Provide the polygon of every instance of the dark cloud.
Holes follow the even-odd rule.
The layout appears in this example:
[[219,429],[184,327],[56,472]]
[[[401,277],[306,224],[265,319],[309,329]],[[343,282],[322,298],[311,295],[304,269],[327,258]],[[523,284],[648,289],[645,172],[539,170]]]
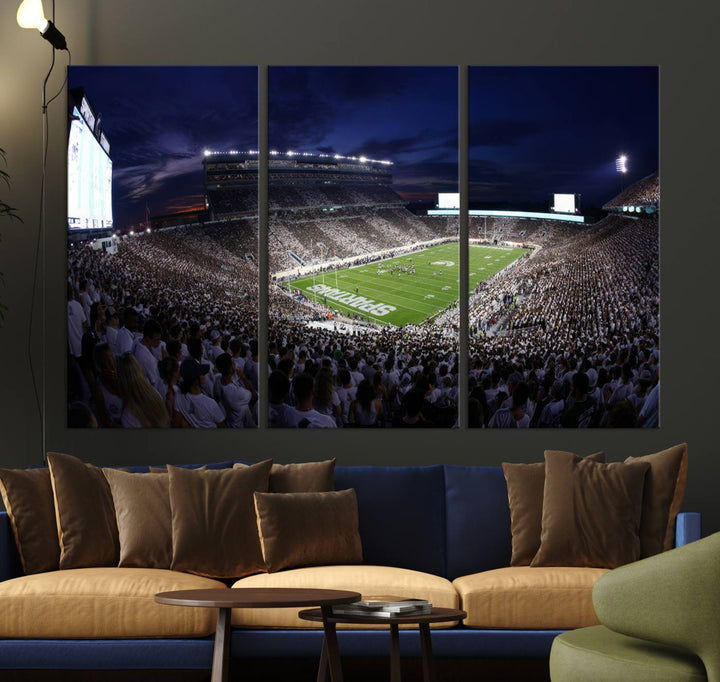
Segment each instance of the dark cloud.
[[486,119],[482,118],[472,121],[469,125],[469,145],[471,149],[482,147],[493,147],[510,146],[522,144],[528,138],[548,131],[549,127],[547,122],[534,120]]
[[333,108],[324,91],[314,88],[311,82],[311,75],[307,68],[282,67],[270,69],[268,78],[270,93],[268,105],[269,119],[269,143],[271,148],[282,150],[316,150],[333,127]]
[[375,102],[397,96],[402,96],[410,85],[407,70],[390,67],[329,67],[316,70],[310,74],[310,79],[314,82],[317,89],[326,92],[330,98],[348,105],[356,105],[362,102]]
[[428,161],[422,163],[404,166],[401,173],[397,173],[395,178],[397,182],[401,182],[407,179],[414,178],[428,177],[439,178],[438,182],[457,184],[457,178],[458,168],[457,163],[446,161]]
[[365,155],[372,158],[393,158],[402,155],[435,150],[440,146],[444,146],[444,142],[439,143],[431,130],[420,131],[417,135],[394,139],[388,139],[368,138],[357,147],[348,151],[349,155]]

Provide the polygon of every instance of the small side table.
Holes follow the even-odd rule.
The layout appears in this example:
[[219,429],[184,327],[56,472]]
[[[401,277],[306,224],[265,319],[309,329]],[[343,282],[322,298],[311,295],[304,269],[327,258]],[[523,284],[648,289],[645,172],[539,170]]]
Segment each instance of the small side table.
[[[340,658],[335,630],[335,625],[339,623],[364,624],[381,624],[390,626],[390,656],[391,682],[401,682],[401,667],[399,641],[399,624],[417,624],[419,627],[422,651],[423,682],[436,682],[436,674],[429,625],[435,623],[462,620],[467,616],[466,612],[456,609],[433,607],[429,613],[412,615],[400,615],[392,617],[333,615],[330,606],[322,609],[312,609],[301,611],[298,616],[305,620],[323,622],[325,634],[317,680],[323,682],[327,681],[327,670],[330,668],[332,682],[337,682],[332,670],[332,661]],[[332,636],[328,637],[328,631],[332,631]]]
[[[231,589],[207,589],[174,591],[155,594],[155,601],[162,604],[190,607],[218,608],[218,615],[214,648],[211,682],[227,682],[228,678],[230,653],[231,615],[232,608],[270,608],[320,606],[319,612],[331,616],[331,605],[351,603],[360,599],[361,595],[356,592],[326,589],[280,588],[233,588]],[[334,625],[330,634],[325,627],[325,640],[333,643],[335,655],[326,659],[329,663],[333,682],[342,682],[342,675]]]

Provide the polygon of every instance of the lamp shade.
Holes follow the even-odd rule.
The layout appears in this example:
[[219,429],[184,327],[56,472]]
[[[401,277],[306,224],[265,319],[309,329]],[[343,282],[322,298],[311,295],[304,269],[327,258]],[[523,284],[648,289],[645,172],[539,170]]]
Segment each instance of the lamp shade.
[[47,29],[49,23],[45,16],[41,0],[23,0],[17,12],[17,21],[20,26],[24,28],[35,28],[42,33]]

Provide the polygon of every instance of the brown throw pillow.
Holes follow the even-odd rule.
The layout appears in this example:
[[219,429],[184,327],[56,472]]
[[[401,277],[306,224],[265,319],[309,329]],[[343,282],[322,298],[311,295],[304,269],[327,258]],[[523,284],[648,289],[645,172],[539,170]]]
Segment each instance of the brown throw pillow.
[[57,570],[59,565],[60,551],[55,515],[55,508],[49,470],[45,467],[25,470],[0,469],[0,492],[10,520],[25,575]]
[[639,530],[645,477],[650,465],[644,462],[603,464],[565,452],[545,452],[546,471],[543,506],[541,545],[530,566],[575,566],[613,568],[637,560],[640,556]]
[[[512,547],[511,566],[529,566],[540,546],[545,476],[545,463],[522,464],[501,463],[507,484],[511,519]],[[599,452],[587,456],[587,459],[598,462],[605,462],[604,452]]]
[[[273,463],[271,470],[268,491],[273,493],[322,492],[334,490],[334,472],[336,459],[315,462],[281,464]],[[243,468],[249,465],[235,462],[234,468]]]
[[676,517],[681,509],[686,487],[688,461],[687,444],[683,443],[653,454],[639,457],[628,457],[625,462],[646,462],[651,466],[646,479],[643,497],[643,507],[640,527],[641,557],[648,557],[674,547]]
[[120,554],[118,566],[131,567],[169,569],[172,563],[172,519],[169,494],[169,478],[167,473],[155,473],[137,474],[104,468],[103,472],[110,485],[114,504],[119,532]]
[[110,487],[100,468],[84,463],[77,458],[66,454],[48,453],[48,460],[53,492],[60,550],[59,569],[107,566],[117,566],[119,558],[119,542],[117,525]]
[[306,566],[362,563],[362,551],[359,528],[357,499],[354,489],[340,491],[309,493],[255,493],[255,505],[263,555],[269,573],[288,568]]
[[255,517],[253,492],[266,492],[272,459],[240,469],[190,470],[168,465],[170,501],[172,516],[172,536],[173,552],[172,569],[212,578],[238,578],[265,570]]

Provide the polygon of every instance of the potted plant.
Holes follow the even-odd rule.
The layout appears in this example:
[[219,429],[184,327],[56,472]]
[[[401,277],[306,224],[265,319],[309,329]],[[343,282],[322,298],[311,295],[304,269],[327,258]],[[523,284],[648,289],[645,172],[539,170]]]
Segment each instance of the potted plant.
[[[5,217],[12,219],[18,220],[22,222],[21,218],[17,214],[16,209],[8,204],[0,197],[0,218]],[[7,190],[10,186],[9,179],[9,175],[5,169],[0,167],[0,179],[5,183]],[[7,308],[4,304],[0,292],[0,326],[2,326],[4,319],[4,315]],[[0,156],[3,166],[6,166],[6,153],[4,149],[0,147]],[[4,285],[4,275],[0,271],[0,286]],[[1,242],[1,234],[0,239]]]

